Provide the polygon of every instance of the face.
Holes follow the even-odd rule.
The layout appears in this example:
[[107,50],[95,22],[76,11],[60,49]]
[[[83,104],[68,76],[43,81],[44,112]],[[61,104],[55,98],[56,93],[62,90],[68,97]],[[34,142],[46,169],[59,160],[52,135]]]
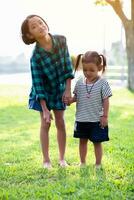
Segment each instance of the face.
[[35,39],[36,40],[40,39],[48,34],[48,28],[47,26],[42,19],[36,16],[31,18],[28,20],[29,33],[28,37],[31,39]]
[[87,64],[83,63],[83,72],[86,78],[91,81],[95,79],[96,77],[97,79],[98,73],[98,69],[97,65],[93,63],[89,63]]

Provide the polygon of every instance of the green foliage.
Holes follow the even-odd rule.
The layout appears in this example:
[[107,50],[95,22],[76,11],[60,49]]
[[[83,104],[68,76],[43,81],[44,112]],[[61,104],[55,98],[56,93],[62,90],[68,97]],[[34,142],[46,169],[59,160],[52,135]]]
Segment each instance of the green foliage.
[[66,157],[70,166],[65,169],[58,168],[58,151],[56,137],[56,131],[54,121],[52,124],[50,134],[50,151],[53,167],[52,169],[48,171],[42,168],[42,160],[39,139],[39,126],[40,124],[38,112],[32,111],[27,109],[27,100],[28,88],[23,86],[6,86],[0,85],[0,166],[0,200],[16,200],[20,199],[25,200],[93,200],[120,200],[133,199],[134,187],[133,181],[134,179],[134,167],[133,163],[134,157],[134,122],[133,124],[134,114],[133,110],[134,106],[134,94],[126,89],[117,90],[113,90],[113,97],[111,97],[110,106],[111,104],[109,121],[110,133],[110,141],[103,144],[104,149],[103,164],[103,169],[96,171],[93,166],[94,162],[93,146],[90,142],[88,148],[87,167],[79,168],[78,144],[78,140],[73,138],[73,129],[75,105],[71,105],[66,112],[67,140],[67,146]]
[[106,6],[107,4],[108,3],[104,0],[95,0],[95,4],[98,5]]

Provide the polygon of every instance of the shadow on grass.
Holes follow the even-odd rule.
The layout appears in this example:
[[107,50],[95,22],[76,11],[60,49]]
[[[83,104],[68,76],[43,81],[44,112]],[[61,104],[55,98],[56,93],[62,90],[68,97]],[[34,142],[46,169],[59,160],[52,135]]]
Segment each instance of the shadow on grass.
[[58,167],[57,172],[57,176],[59,180],[65,180],[67,177],[67,172],[66,168]]
[[95,172],[97,180],[101,181],[105,181],[106,179],[106,173],[104,169],[105,168],[101,168],[99,169],[95,169]]
[[80,177],[82,178],[86,178],[90,176],[90,171],[91,171],[89,167],[90,166],[84,166],[80,167]]
[[93,167],[95,166],[83,166],[85,167],[80,167],[80,178],[85,178],[83,179],[91,178],[91,176],[94,176],[97,180],[101,181],[102,179],[103,181],[106,180],[106,174],[104,169],[103,168],[97,169]]

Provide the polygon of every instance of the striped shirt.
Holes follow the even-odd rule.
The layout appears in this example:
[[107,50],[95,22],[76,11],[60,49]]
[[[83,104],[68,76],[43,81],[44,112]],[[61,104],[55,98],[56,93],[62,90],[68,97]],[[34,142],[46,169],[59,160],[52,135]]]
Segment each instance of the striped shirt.
[[[54,108],[60,109],[60,105],[62,96],[65,89],[66,83],[66,79],[71,78],[73,78],[72,65],[66,42],[66,38],[64,36],[56,35],[50,35],[52,39],[53,47],[51,52],[46,51],[37,44],[36,45],[32,56],[30,60],[31,65],[32,85],[30,96],[30,99],[34,99],[38,101],[42,99],[44,99],[49,107],[53,109]],[[55,106],[58,105],[57,107]]]
[[[103,99],[112,96],[112,92],[110,87],[108,83],[104,78],[99,78],[94,84],[87,84],[87,88],[86,87],[86,84],[84,76],[77,81],[77,82],[74,89],[74,92],[73,92],[76,96],[76,121],[83,122],[96,122],[100,121],[100,116],[104,115],[103,114]],[[87,90],[88,89],[89,92],[90,90],[91,89],[90,96],[91,97],[87,98]],[[92,90],[91,88],[92,87]]]

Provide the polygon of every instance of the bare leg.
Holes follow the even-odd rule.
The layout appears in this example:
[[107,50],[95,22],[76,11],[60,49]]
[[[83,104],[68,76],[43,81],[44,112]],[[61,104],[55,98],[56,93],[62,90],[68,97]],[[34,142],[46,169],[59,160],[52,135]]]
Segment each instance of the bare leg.
[[48,134],[50,126],[50,124],[46,123],[44,119],[43,118],[43,114],[44,113],[40,112],[41,120],[40,134],[40,138],[42,150],[43,156],[43,163],[48,162],[50,162],[49,153],[49,138]]
[[94,149],[96,160],[96,165],[101,165],[102,155],[103,154],[102,145],[101,143],[94,143]]
[[87,150],[87,145],[88,139],[80,139],[79,144],[79,151],[81,164],[86,164],[86,160]]
[[54,111],[55,118],[55,122],[57,130],[57,138],[59,149],[59,159],[60,161],[64,160],[64,157],[66,145],[66,132],[65,128],[64,115],[64,111],[54,110],[53,113]]

